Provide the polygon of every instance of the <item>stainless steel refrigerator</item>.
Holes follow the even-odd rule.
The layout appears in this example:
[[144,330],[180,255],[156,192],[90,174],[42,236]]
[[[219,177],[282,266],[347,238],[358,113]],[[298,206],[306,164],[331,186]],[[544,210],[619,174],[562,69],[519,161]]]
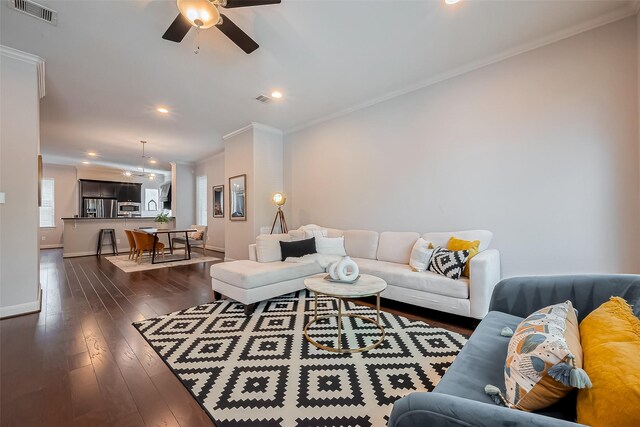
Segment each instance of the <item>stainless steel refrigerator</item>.
[[101,199],[83,198],[83,208],[82,217],[105,218],[113,218],[117,217],[117,199]]

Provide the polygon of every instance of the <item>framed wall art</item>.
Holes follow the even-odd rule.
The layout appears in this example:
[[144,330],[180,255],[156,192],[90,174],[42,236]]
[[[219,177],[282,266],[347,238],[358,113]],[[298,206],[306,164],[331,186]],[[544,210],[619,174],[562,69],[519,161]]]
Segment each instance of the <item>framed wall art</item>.
[[224,218],[224,185],[213,186],[213,218]]
[[229,214],[229,219],[232,221],[246,221],[246,174],[239,175],[229,178],[229,191],[230,195],[229,200],[230,205]]

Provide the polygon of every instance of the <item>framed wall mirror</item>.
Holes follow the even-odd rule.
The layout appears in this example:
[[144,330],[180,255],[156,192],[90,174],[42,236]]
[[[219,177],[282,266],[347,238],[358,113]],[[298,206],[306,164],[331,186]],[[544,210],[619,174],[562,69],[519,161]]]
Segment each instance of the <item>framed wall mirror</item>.
[[229,177],[230,206],[229,215],[229,219],[233,221],[246,221],[246,174]]
[[224,185],[213,186],[213,218],[224,218]]

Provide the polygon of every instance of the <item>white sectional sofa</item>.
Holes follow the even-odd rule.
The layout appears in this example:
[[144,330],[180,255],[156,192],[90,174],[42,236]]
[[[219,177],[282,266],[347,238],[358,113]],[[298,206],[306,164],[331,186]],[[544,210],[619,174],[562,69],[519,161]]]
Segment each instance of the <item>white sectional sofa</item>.
[[[491,232],[484,230],[426,233],[421,235],[415,232],[379,232],[366,230],[341,230],[327,228],[327,237],[343,237],[346,254],[356,261],[361,272],[385,279],[388,285],[381,297],[480,320],[487,314],[491,295],[494,287],[500,280],[500,258],[498,250],[488,248],[493,236]],[[245,304],[245,312],[250,313],[255,303],[304,288],[304,278],[326,271],[318,263],[258,262],[255,244],[249,246],[249,259],[211,265],[212,288],[217,299],[221,294]],[[459,239],[480,241],[480,252],[470,260],[470,277],[461,277],[458,281],[430,272],[414,272],[408,264],[414,243],[421,237],[437,246],[446,247],[452,235]]]

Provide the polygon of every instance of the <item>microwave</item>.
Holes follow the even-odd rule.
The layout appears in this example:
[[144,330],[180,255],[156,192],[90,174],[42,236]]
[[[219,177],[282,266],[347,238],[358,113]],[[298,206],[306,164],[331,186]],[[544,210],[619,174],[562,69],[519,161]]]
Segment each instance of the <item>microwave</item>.
[[123,217],[130,217],[141,216],[141,204],[136,202],[118,202],[118,216]]

